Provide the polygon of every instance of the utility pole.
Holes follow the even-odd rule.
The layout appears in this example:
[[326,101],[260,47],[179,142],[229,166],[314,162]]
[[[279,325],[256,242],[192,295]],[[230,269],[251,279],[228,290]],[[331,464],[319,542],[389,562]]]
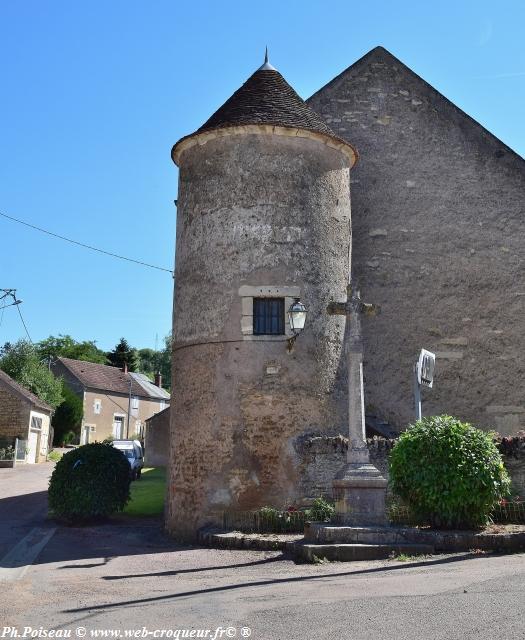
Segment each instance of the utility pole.
[[0,289],[0,301],[1,301],[9,297],[11,297],[13,301],[9,304],[5,303],[2,307],[2,309],[9,306],[15,306],[21,304],[23,300],[17,300],[16,295],[16,289]]
[[418,363],[416,362],[413,369],[414,387],[414,405],[416,422],[417,421],[421,420],[422,414],[421,397],[420,384],[418,378]]
[[132,377],[128,371],[129,379],[129,394],[128,401],[127,422],[126,435],[126,439],[129,439],[130,414],[131,413],[132,391]]
[[6,307],[12,306],[16,306],[17,310],[26,333],[29,341],[32,345],[32,341],[30,336],[19,306],[23,301],[16,298],[16,289],[0,289],[0,302],[11,296],[12,300],[11,304],[4,303],[1,308],[2,314]]

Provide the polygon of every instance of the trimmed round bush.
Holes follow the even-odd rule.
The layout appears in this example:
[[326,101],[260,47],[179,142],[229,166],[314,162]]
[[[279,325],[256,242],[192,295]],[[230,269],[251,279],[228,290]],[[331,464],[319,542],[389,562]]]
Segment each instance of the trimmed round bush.
[[48,496],[49,506],[54,515],[71,522],[77,522],[106,517],[124,508],[130,497],[130,466],[124,454],[110,444],[93,443],[78,447],[65,454],[57,463],[51,477]]
[[510,481],[499,452],[493,441],[493,433],[487,433],[450,416],[443,415],[425,418],[410,426],[400,437],[390,454],[390,480],[393,492],[405,502],[415,517],[422,523],[441,528],[477,528],[485,525],[495,504],[509,492]]

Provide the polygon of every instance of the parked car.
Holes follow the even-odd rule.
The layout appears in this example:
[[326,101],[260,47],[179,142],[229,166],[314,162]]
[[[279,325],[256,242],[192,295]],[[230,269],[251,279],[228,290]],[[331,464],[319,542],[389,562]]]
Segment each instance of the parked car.
[[113,446],[121,451],[126,457],[130,465],[131,480],[139,480],[141,476],[141,472],[144,465],[144,456],[141,443],[137,440],[113,440]]

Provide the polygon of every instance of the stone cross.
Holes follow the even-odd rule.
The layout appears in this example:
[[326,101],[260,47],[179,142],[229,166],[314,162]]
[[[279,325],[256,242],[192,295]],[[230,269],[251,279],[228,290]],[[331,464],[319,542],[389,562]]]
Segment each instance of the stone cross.
[[331,315],[345,315],[347,319],[347,358],[348,380],[349,440],[346,465],[336,477],[333,484],[336,501],[336,517],[341,523],[356,526],[379,525],[386,524],[385,509],[385,492],[387,483],[375,466],[370,463],[369,452],[366,442],[363,375],[363,345],[361,329],[361,315],[374,316],[380,311],[379,306],[362,302],[357,287],[349,282],[346,302],[333,302],[328,305],[327,312]]
[[360,293],[355,284],[349,283],[347,289],[347,302],[330,302],[327,310],[330,315],[345,315],[347,319],[347,353],[348,387],[349,435],[348,462],[368,462],[369,458],[366,443],[364,399],[363,374],[363,347],[361,327],[361,315],[373,316],[380,312],[379,306],[362,302],[360,297]]

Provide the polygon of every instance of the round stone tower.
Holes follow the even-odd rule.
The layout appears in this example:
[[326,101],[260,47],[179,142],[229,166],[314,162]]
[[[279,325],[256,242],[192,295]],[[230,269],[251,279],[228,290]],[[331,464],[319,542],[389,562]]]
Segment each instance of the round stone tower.
[[[345,299],[349,274],[351,241],[349,170],[358,158],[354,148],[331,131],[267,60],[198,131],[181,139],[172,149],[172,159],[180,168],[179,179],[173,331],[173,372],[167,528],[178,537],[193,538],[197,529],[206,523],[220,523],[223,513],[254,509],[267,505],[279,508],[302,503],[309,497],[301,487],[305,472],[296,453],[303,436],[314,433],[334,435],[348,431],[343,347],[344,317],[327,315],[329,301]],[[307,306],[306,326],[292,345],[287,311],[297,297]]]

